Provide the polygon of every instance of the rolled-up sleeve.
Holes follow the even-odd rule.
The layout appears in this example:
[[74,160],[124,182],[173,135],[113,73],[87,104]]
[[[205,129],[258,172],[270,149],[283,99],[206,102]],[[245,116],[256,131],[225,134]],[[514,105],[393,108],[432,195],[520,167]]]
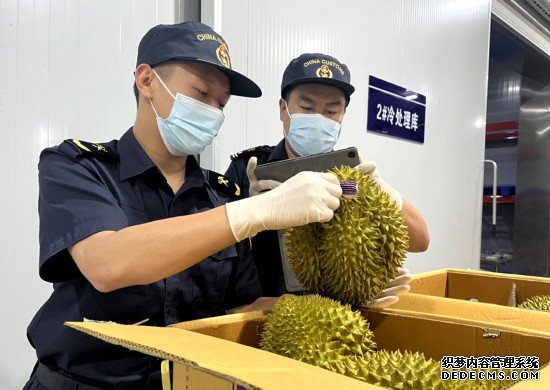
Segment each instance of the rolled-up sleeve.
[[39,221],[40,225],[39,242],[40,246],[39,265],[39,272],[42,279],[51,282],[61,282],[70,280],[81,275],[67,248],[85,238],[93,234],[103,231],[116,231],[128,226],[128,220],[115,197],[102,179],[100,174],[69,157],[52,149],[47,149],[41,155],[39,165]]

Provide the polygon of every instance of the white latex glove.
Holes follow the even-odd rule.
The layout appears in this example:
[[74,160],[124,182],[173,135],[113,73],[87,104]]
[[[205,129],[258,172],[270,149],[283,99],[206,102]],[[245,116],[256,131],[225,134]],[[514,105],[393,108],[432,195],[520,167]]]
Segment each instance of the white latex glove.
[[[368,161],[366,162],[362,162],[354,168],[359,170],[368,175],[377,183],[382,190],[388,194],[390,198],[395,202],[398,209],[401,210],[403,203],[403,199],[400,193],[395,189],[386,183],[382,178],[377,169],[377,164],[373,161]],[[360,162],[362,159],[360,156]]]
[[316,222],[326,222],[332,219],[335,210],[339,207],[342,190],[336,176],[329,173],[324,173],[305,171],[297,174],[272,190],[256,196],[225,204],[230,227],[237,242],[252,236],[263,230],[273,230],[284,229]]
[[258,180],[254,172],[257,165],[257,157],[251,157],[248,162],[246,173],[248,177],[250,183],[249,188],[249,196],[255,196],[260,194],[268,190],[271,190],[279,186],[281,182],[273,180]]
[[366,306],[371,309],[374,308],[378,309],[387,307],[395,303],[399,300],[399,295],[407,293],[410,289],[409,285],[414,278],[414,277],[407,269],[399,267],[398,270],[398,276],[390,282],[388,288],[384,289],[378,298],[375,299]]

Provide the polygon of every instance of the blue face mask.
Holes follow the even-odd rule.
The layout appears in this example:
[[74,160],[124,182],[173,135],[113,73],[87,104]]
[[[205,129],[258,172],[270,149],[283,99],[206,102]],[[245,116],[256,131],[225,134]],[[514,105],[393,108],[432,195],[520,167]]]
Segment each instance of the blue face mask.
[[302,157],[320,153],[324,153],[332,151],[338,139],[341,126],[339,122],[327,118],[320,114],[306,114],[300,113],[290,114],[285,100],[286,111],[290,118],[290,124],[289,131],[286,137],[292,148],[298,155]]
[[161,83],[167,91],[174,99],[173,107],[168,117],[164,119],[159,116],[151,101],[150,102],[155,113],[160,134],[168,151],[175,156],[180,156],[198,154],[202,152],[206,146],[210,145],[217,135],[224,120],[224,115],[222,111],[192,98],[178,93],[174,96],[153,69],[153,71]]

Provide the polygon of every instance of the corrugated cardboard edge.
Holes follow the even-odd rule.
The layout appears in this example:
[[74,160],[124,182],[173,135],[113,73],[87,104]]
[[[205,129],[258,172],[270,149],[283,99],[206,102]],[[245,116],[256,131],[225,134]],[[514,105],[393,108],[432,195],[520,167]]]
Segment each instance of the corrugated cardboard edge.
[[469,270],[452,268],[448,268],[442,270],[429,272],[415,275],[418,276],[429,274],[432,272],[436,273],[440,271],[444,271],[447,273],[472,274],[480,275],[498,278],[511,279],[530,281],[537,281],[546,283],[550,283],[550,281],[548,277],[533,276],[529,275],[510,274],[493,272],[489,271],[479,270]]
[[426,290],[430,290],[430,294],[436,294],[440,296],[446,296],[447,290],[447,281],[448,273],[446,269],[432,271],[416,274],[414,274],[414,278],[410,284],[410,292],[413,293],[425,294]]
[[[109,332],[103,332],[95,329],[114,327],[133,327],[136,325],[124,325],[113,323],[75,322],[65,322],[65,325],[72,328],[109,343],[122,346],[131,350],[143,353],[147,355],[156,357],[187,365],[201,369],[216,377],[225,379],[236,383],[248,389],[261,389],[236,377],[221,373],[215,370],[202,366],[196,362],[154,347],[147,346],[130,341],[120,337],[109,335]],[[151,327],[140,326],[140,328],[146,329]],[[162,330],[167,328],[158,328]]]
[[469,300],[474,299],[480,303],[490,303],[503,306],[507,306],[510,300],[510,292],[515,287],[515,302],[520,303],[535,295],[545,295],[550,293],[550,278],[526,275],[507,274],[476,270],[469,270],[449,268],[416,274],[410,285],[410,293],[442,297],[452,299]]
[[503,306],[490,303],[480,303],[450,298],[420,294],[413,293],[409,293],[401,296],[399,301],[387,309],[421,313],[432,315],[439,315],[455,319],[464,319],[477,320],[487,324],[498,324],[548,333],[550,336],[550,313],[519,308]]
[[[172,326],[184,329],[199,332],[207,331],[210,332],[212,328],[216,329],[223,325],[239,323],[246,320],[253,321],[265,320],[268,311],[257,311],[246,313],[227,316],[201,319],[175,324]],[[506,388],[521,389],[546,389],[550,380],[550,363],[540,367],[540,371],[541,381],[525,381],[512,384]],[[463,323],[462,325],[473,327],[479,327],[483,329],[487,329],[489,333],[494,330],[480,326],[480,324],[469,320],[457,321],[454,319],[436,317],[419,315],[414,312],[405,313],[400,310],[392,310],[390,314],[401,317],[422,318],[453,324],[458,323]],[[524,332],[530,336],[534,333],[530,331]],[[382,312],[387,313],[391,310],[383,309]]]
[[[65,325],[104,341],[149,355],[195,367],[216,377],[225,379],[247,389],[274,388],[271,383],[275,377],[282,381],[281,385],[288,388],[294,384],[301,388],[317,388],[376,389],[376,386],[305,363],[240,344],[175,327],[170,328],[127,325],[113,323],[75,322],[66,322]],[[212,359],[219,359],[220,351],[226,349],[232,353],[238,352],[256,359],[260,357],[264,360],[269,359],[269,366],[257,367],[252,366],[248,368],[242,361],[232,356],[240,366],[248,369],[231,375],[226,371],[232,371],[227,366],[217,365],[215,361],[208,360],[204,358],[193,360],[167,351],[158,346],[156,338],[161,337],[163,342],[170,340],[170,334],[175,339],[183,334],[189,343],[195,342],[201,349],[215,346],[210,355]],[[147,340],[139,343],[131,341],[144,336]],[[264,312],[254,312],[253,315],[264,315]],[[242,317],[242,314],[234,314],[232,318]],[[250,378],[260,383],[253,384]]]
[[[386,313],[406,317],[429,319],[442,322],[458,324],[477,327],[481,329],[492,329],[512,332],[525,335],[532,335],[550,339],[550,333],[543,331],[496,323],[496,322],[483,321],[454,317],[450,317],[446,315],[419,312],[410,310],[394,309],[389,307],[384,309],[367,309],[371,311],[382,311]],[[366,310],[362,310],[363,313]]]
[[[488,321],[482,321],[430,313],[423,313],[411,310],[394,309],[391,307],[383,309],[369,309],[369,311],[381,311],[387,314],[401,316],[401,317],[418,318],[437,321],[447,323],[469,326],[484,330],[488,334],[495,333],[491,331],[503,331],[516,333],[524,335],[530,335],[550,339],[550,333],[548,332],[492,322]],[[244,320],[258,320],[264,318],[269,313],[266,311],[256,311],[252,312],[220,317],[207,318],[175,324],[172,326],[183,329],[194,331],[198,331],[222,324],[238,323]],[[362,310],[363,313],[367,310]]]
[[534,276],[528,275],[510,274],[502,273],[480,270],[472,270],[452,268],[443,269],[428,271],[420,273],[414,274],[415,280],[414,278],[413,282],[418,279],[441,275],[446,275],[450,273],[460,274],[465,275],[473,275],[488,276],[486,277],[514,280],[533,281],[546,283],[550,283],[550,279],[547,277]]

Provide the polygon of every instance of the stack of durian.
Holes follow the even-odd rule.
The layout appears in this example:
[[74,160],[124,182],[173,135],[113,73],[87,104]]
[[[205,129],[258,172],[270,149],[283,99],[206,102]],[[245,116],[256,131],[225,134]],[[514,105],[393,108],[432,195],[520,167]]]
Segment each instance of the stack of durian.
[[502,389],[513,381],[464,381],[440,380],[441,368],[439,362],[427,358],[420,353],[378,350],[371,331],[368,324],[358,311],[353,311],[349,305],[344,305],[337,301],[317,295],[302,296],[284,295],[278,301],[269,315],[265,324],[260,345],[262,349],[327,369],[372,384],[399,389]]
[[357,196],[343,199],[332,220],[326,223],[317,223],[291,229],[284,234],[287,257],[299,281],[316,295],[301,296],[285,295],[280,298],[268,316],[262,335],[261,347],[265,350],[305,362],[373,384],[401,389],[421,389],[466,388],[493,389],[502,388],[509,383],[495,381],[481,382],[440,381],[440,362],[425,358],[423,354],[407,352],[378,350],[368,324],[358,311],[352,310],[352,306],[362,306],[378,296],[396,275],[405,258],[408,246],[408,234],[402,215],[391,200],[369,176],[349,167],[330,170],[342,181],[351,181],[357,183]]

